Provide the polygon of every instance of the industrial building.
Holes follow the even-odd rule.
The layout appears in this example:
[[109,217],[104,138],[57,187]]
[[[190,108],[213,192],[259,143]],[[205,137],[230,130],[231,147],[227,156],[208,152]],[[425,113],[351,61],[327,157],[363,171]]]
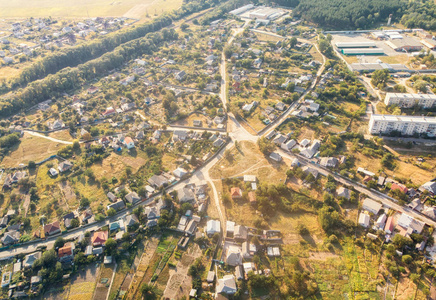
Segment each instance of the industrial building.
[[382,63],[354,63],[350,64],[351,71],[356,71],[361,73],[366,72],[373,72],[377,70],[381,70],[386,69],[390,72],[406,72],[410,71],[405,65],[401,64],[391,64],[380,62]]
[[422,41],[421,39],[421,43],[426,47],[432,50],[435,50],[436,48],[436,40],[430,39],[423,39]]
[[396,51],[405,51],[403,52],[420,51],[423,47],[423,45],[419,42],[413,38],[409,37],[405,37],[401,39],[393,39],[386,42],[386,44],[392,48]]
[[233,15],[239,15],[255,7],[254,6],[253,4],[249,4],[247,5],[246,5],[231,11],[229,13]]
[[425,108],[431,108],[435,106],[436,102],[436,95],[432,94],[420,94],[398,93],[387,93],[384,102],[387,106],[392,105],[396,105],[402,108],[410,108],[416,105]]
[[274,20],[282,16],[287,13],[285,11],[281,9],[268,7],[261,6],[249,12],[249,19],[266,20]]
[[376,44],[373,42],[338,42],[335,44],[337,48],[341,49],[352,48],[376,48]]
[[380,48],[354,48],[352,49],[341,49],[341,53],[345,55],[384,55],[384,50]]
[[369,132],[372,134],[388,134],[394,131],[398,132],[404,135],[410,136],[416,134],[426,134],[429,136],[436,136],[436,117],[410,116],[381,115],[380,115],[372,114],[369,123]]

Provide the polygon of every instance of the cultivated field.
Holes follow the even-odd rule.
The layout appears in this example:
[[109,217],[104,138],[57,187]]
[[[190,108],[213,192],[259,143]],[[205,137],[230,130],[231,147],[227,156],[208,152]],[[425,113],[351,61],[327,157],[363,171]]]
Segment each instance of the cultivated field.
[[24,0],[13,0],[15,1],[0,0],[0,18],[23,17],[65,17],[69,18],[82,17],[98,17],[115,16],[113,17],[123,16],[133,18],[145,18],[147,14],[150,16],[159,15],[164,12],[173,10],[181,6],[182,2],[181,0],[97,0],[90,1],[86,0],[67,1],[63,0],[36,0],[32,1]]

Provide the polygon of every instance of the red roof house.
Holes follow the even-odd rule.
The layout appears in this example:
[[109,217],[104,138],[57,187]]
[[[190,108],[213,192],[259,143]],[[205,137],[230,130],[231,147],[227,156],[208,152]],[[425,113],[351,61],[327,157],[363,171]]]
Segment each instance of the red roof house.
[[92,238],[91,236],[91,241],[93,246],[99,246],[104,245],[108,238],[108,231],[97,231],[99,232],[94,232]]

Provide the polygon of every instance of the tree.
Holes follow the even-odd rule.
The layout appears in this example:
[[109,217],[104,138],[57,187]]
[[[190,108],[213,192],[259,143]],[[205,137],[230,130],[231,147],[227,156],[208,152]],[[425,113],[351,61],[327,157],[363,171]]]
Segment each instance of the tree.
[[75,218],[76,219],[72,219],[71,223],[71,227],[74,228],[76,228],[80,226],[80,224],[79,220]]
[[107,215],[110,217],[114,216],[116,214],[116,210],[114,208],[110,208],[107,212]]
[[158,299],[157,293],[157,289],[152,285],[147,283],[145,283],[140,287],[140,291],[144,299],[149,300],[153,300]]
[[28,164],[28,168],[31,169],[35,169],[36,167],[36,165],[34,161],[29,161]]
[[180,27],[182,31],[186,31],[189,27],[189,25],[185,23],[184,23],[180,25]]
[[385,87],[387,82],[388,81],[390,77],[389,72],[387,69],[382,69],[384,70],[377,70],[372,73],[371,80],[371,84],[376,87],[380,86]]
[[62,237],[58,237],[55,242],[54,245],[55,250],[56,248],[60,248],[64,246],[65,242],[65,241]]
[[89,202],[88,198],[84,197],[80,200],[80,208],[82,209],[88,207],[90,204],[90,200]]
[[259,149],[264,155],[268,155],[272,152],[274,151],[275,147],[274,143],[264,137],[262,137],[257,141],[259,148]]
[[80,149],[80,145],[79,141],[75,140],[73,143],[73,149],[76,151]]
[[406,264],[410,264],[413,260],[412,256],[408,255],[403,255],[402,258],[402,262]]
[[298,41],[296,37],[292,37],[290,40],[290,48],[293,48],[297,45]]
[[117,243],[113,238],[109,238],[105,243],[106,251],[109,255],[115,254],[114,253],[117,247]]

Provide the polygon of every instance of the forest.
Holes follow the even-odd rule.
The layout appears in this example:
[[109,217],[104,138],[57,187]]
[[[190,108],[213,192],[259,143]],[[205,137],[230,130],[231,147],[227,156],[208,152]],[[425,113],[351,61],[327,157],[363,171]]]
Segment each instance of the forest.
[[408,28],[422,28],[428,30],[436,30],[436,5],[434,1],[427,0],[422,2],[416,1],[410,3],[409,7],[404,14],[401,19],[401,24],[405,25]]
[[[315,23],[326,29],[338,29],[342,30],[353,29],[364,29],[376,27],[382,23],[386,23],[390,14],[393,14],[393,21],[400,19],[402,14],[406,8],[406,2],[399,0],[371,0],[365,1],[329,0],[320,1],[314,0],[301,0],[294,12],[295,15],[307,20]],[[294,0],[288,1],[293,4]]]

